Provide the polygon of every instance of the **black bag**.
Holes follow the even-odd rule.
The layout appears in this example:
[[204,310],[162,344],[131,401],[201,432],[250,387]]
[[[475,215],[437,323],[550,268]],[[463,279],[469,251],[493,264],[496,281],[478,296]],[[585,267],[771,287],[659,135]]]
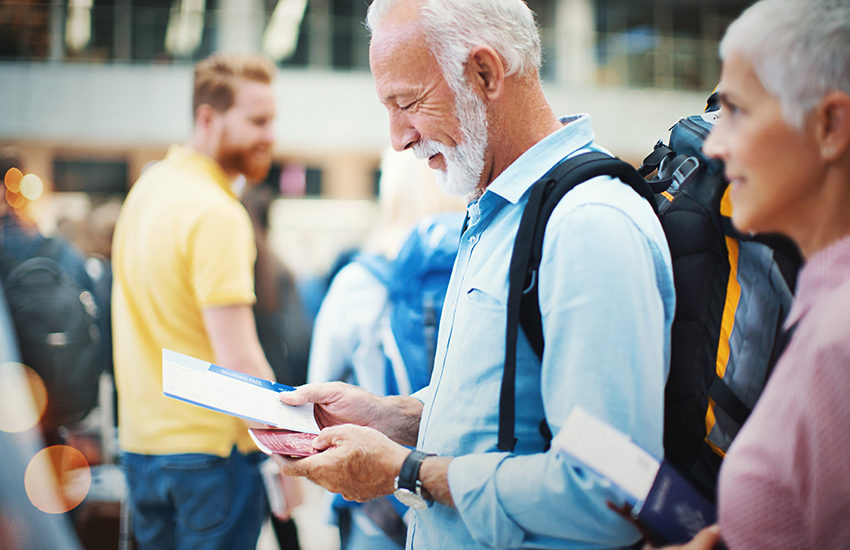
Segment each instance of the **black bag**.
[[[586,153],[560,163],[531,187],[530,197],[519,226],[511,260],[507,312],[506,357],[500,399],[499,450],[508,451],[514,449],[514,389],[517,329],[520,324],[537,356],[542,357],[544,345],[537,285],[537,275],[546,223],[559,200],[574,186],[602,174],[620,178],[650,202],[660,219],[671,250],[677,301],[672,331],[670,372],[665,392],[664,445],[666,459],[708,497],[714,499],[716,480],[722,458],[756,401],[785,342],[781,329],[792,299],[791,289],[802,260],[793,244],[779,237],[753,239],[734,230],[729,219],[731,208],[721,164],[702,155],[701,146],[711,127],[710,115],[684,118],[672,128],[670,147],[659,142],[638,172],[627,163],[600,153]],[[539,430],[549,440],[552,436],[544,418]],[[658,169],[658,176],[647,182],[643,177]]]
[[677,298],[676,315],[672,330],[671,368],[665,391],[664,447],[668,460],[708,496],[714,498],[717,477],[723,457],[757,401],[788,338],[781,330],[790,308],[802,258],[793,242],[777,235],[753,236],[741,234],[732,225],[728,182],[723,175],[723,164],[702,154],[702,146],[716,118],[710,98],[707,113],[681,119],[671,130],[669,147],[660,142],[638,170],[644,176],[658,170],[650,184],[667,190],[658,194],[660,216],[671,252]]
[[90,292],[77,286],[54,259],[59,257],[61,243],[47,238],[28,259],[18,262],[4,251],[0,260],[3,283],[20,346],[23,363],[34,370],[43,381],[47,394],[47,406],[42,421],[42,428],[49,431],[84,418],[96,403],[99,375],[103,369],[101,335],[97,325],[98,308]]

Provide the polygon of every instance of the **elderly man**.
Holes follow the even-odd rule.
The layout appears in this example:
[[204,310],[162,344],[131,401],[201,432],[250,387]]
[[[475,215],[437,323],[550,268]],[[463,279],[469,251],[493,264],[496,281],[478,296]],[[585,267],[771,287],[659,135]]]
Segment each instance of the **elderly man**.
[[666,378],[674,297],[670,261],[663,232],[649,204],[621,181],[602,176],[582,184],[563,199],[549,221],[540,272],[539,292],[546,347],[541,363],[523,335],[518,343],[516,445],[512,453],[497,451],[498,404],[505,349],[506,300],[511,247],[531,185],[566,157],[596,149],[588,115],[557,118],[546,101],[539,82],[540,44],[532,14],[521,0],[375,0],[369,8],[368,23],[372,33],[370,63],[379,97],[388,110],[393,147],[427,157],[444,190],[467,198],[469,219],[464,232],[441,319],[436,360],[430,385],[411,397],[378,397],[344,384],[309,385],[281,398],[286,404],[316,403],[317,419],[326,427],[313,445],[325,452],[300,460],[278,459],[285,474],[305,476],[329,489],[359,501],[393,492],[420,507],[408,529],[408,548],[618,548],[638,541],[638,531],[605,507],[616,495],[582,466],[552,447],[539,430],[542,418],[555,435],[576,404],[613,425],[657,457],[662,454],[663,391]]

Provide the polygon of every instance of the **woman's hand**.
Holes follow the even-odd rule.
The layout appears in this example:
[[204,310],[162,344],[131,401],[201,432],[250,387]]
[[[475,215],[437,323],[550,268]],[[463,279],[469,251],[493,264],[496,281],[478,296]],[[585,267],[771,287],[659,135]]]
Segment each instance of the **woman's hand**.
[[[677,546],[668,546],[659,550],[712,550],[721,540],[720,527],[716,524],[703,529],[689,542],[683,545]],[[648,544],[644,546],[644,550],[655,550],[655,547]]]

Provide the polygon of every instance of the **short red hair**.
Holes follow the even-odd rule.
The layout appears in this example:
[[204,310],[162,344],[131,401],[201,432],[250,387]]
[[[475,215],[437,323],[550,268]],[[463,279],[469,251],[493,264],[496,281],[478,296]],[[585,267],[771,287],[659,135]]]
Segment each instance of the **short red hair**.
[[217,53],[197,63],[194,69],[193,114],[197,113],[198,107],[203,104],[207,104],[220,113],[226,112],[233,106],[235,99],[235,85],[240,80],[252,81],[271,85],[276,72],[276,67],[271,60],[260,54],[229,54]]

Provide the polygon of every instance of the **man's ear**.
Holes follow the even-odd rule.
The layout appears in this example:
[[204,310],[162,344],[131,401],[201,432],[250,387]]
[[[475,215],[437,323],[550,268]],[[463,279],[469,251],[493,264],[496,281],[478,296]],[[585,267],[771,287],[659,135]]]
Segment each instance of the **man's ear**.
[[195,126],[198,128],[209,128],[214,120],[216,113],[215,109],[210,104],[200,104],[195,113]]
[[815,136],[821,149],[821,156],[826,161],[833,161],[845,155],[850,149],[850,95],[840,91],[835,91],[827,94],[814,110],[814,119],[816,126],[816,132]]
[[504,90],[505,72],[501,57],[491,46],[481,45],[476,47],[470,52],[467,62],[467,76],[472,87],[490,100],[496,100],[501,96]]

